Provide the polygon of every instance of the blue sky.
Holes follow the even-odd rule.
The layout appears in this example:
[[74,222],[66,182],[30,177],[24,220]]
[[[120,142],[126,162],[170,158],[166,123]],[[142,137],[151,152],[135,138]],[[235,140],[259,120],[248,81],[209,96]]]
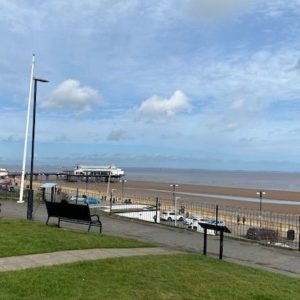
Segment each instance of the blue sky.
[[0,59],[0,119],[2,126],[0,134],[0,164],[5,165],[21,165],[32,52],[36,55],[35,76],[48,79],[50,83],[38,85],[37,129],[36,134],[36,164],[43,165],[71,166],[76,163],[115,164],[125,167],[152,167],[300,171],[300,39],[300,1],[266,0],[164,0],[160,1],[124,0],[72,0],[32,1],[0,0],[0,32],[1,36]]

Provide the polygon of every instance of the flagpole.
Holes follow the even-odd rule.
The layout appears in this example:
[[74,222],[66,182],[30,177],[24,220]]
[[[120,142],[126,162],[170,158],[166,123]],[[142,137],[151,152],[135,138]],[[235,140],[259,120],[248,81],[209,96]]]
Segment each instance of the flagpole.
[[22,168],[21,179],[20,190],[19,201],[18,199],[17,203],[24,203],[23,197],[24,189],[25,168],[26,166],[27,147],[28,137],[29,126],[30,116],[30,112],[32,96],[32,91],[33,77],[35,62],[35,54],[32,55],[31,73],[29,91],[28,103],[27,110],[26,124],[25,135],[24,146],[23,159]]

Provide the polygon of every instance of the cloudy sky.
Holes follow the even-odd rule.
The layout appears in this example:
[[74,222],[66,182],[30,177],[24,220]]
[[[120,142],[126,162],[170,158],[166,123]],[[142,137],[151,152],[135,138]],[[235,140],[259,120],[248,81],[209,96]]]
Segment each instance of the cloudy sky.
[[59,165],[72,165],[76,163],[115,164],[120,166],[221,169],[270,170],[300,171],[300,0],[158,0],[48,0],[42,1],[0,0],[0,32],[1,36],[0,59],[0,119],[2,126],[0,133],[0,161],[2,165],[21,164],[23,148],[32,54],[36,55],[35,76],[49,79],[50,83],[39,83],[37,97],[36,164]]

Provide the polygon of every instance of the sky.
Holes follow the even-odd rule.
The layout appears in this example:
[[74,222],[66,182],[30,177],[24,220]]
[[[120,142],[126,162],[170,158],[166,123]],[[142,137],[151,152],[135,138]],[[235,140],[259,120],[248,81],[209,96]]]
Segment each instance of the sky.
[[47,79],[50,83],[37,83],[37,104],[35,158],[36,165],[71,166],[78,163],[87,164],[115,164],[122,167],[188,168],[234,170],[264,170],[300,172],[300,0],[163,0],[159,1],[141,0],[48,0],[42,1],[0,0],[0,120],[2,127],[0,134],[0,165],[20,165],[20,170],[22,162],[32,54],[36,54],[34,76]]

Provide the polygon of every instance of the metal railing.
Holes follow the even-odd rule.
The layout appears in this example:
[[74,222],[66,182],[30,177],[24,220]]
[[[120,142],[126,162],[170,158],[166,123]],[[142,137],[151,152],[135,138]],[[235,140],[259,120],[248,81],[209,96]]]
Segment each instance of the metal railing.
[[[54,196],[47,192],[45,195],[46,200],[58,201],[76,195],[82,199],[83,195],[89,198],[95,199],[99,201],[99,205],[93,206],[95,210],[100,210],[123,217],[139,219],[149,222],[164,224],[168,226],[174,226],[191,230],[202,232],[199,222],[210,222],[217,221],[229,228],[231,233],[226,235],[234,238],[245,239],[253,239],[260,243],[300,250],[300,215],[283,214],[246,208],[240,208],[200,202],[192,202],[176,199],[176,203],[170,199],[159,199],[153,194],[149,196],[138,196],[132,193],[127,193],[123,196],[103,193],[103,192],[92,191],[83,189],[71,188],[57,188],[54,192]],[[0,200],[18,200],[18,191],[0,190]],[[42,201],[42,196],[41,191],[35,190],[35,201]],[[249,228],[255,228],[256,235],[249,235]],[[267,230],[267,234],[260,233]]]

